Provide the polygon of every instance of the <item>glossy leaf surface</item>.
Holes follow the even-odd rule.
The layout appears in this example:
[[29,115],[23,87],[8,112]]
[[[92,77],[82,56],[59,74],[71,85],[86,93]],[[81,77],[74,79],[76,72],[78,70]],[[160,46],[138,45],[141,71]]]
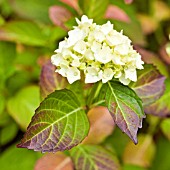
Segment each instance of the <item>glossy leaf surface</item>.
[[137,143],[137,134],[138,128],[141,128],[142,126],[142,119],[145,118],[145,114],[144,114],[142,106],[142,102],[141,100],[136,94],[133,90],[126,86],[125,86],[118,82],[114,82],[112,81],[108,83],[108,87],[106,93],[106,103],[111,114],[115,122],[121,130],[127,134],[134,142],[135,143]]
[[66,150],[70,149],[74,146],[80,143],[87,135],[89,128],[89,123],[87,117],[76,96],[70,91],[65,89],[63,90],[59,90],[54,92],[47,97],[40,105],[37,109],[24,137],[18,147],[32,149],[35,151],[50,152],[54,152]]

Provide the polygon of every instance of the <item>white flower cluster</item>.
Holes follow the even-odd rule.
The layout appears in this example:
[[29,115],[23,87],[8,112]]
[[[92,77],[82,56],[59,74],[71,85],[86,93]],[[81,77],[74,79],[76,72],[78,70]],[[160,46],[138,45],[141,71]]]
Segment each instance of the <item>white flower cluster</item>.
[[77,80],[81,78],[83,72],[85,79],[85,83],[94,83],[101,80],[105,83],[113,78],[118,78],[123,84],[128,85],[132,81],[137,81],[137,76],[136,69],[143,69],[142,63],[144,64],[139,53],[134,50],[131,44],[131,40],[126,36],[119,32],[113,29],[113,25],[109,21],[103,25],[97,25],[95,22],[94,24],[92,19],[88,19],[88,16],[83,15],[80,22],[77,18],[76,20],[79,26],[75,26],[74,29],[68,32],[68,38],[67,38],[59,43],[59,48],[54,51],[58,54],[53,55],[51,59],[52,63],[57,67],[56,72],[67,78],[70,84]]

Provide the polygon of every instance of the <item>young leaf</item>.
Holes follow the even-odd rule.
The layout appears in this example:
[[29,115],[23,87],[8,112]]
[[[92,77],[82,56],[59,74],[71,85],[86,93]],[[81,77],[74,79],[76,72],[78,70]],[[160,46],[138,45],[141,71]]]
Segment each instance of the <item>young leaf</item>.
[[65,88],[67,84],[67,80],[59,74],[55,72],[55,68],[56,69],[54,65],[52,65],[51,61],[48,61],[48,62],[44,64],[41,71],[40,80],[40,91],[42,98],[48,97],[46,96],[53,92],[57,89],[61,89]]
[[153,65],[145,65],[145,66],[144,70],[140,70],[138,76],[138,81],[132,84],[131,88],[133,89],[142,100],[143,102],[143,106],[146,106],[154,102],[161,97],[164,91],[165,87],[164,83],[165,77],[162,75],[160,73]]
[[115,156],[113,155],[109,152],[103,148],[99,146],[95,145],[83,145],[76,147],[71,150],[71,156],[73,160],[75,167],[76,170],[118,170],[119,168],[119,164]]
[[62,153],[59,152],[54,154],[50,153],[49,153],[45,155],[36,162],[34,170],[74,170],[72,161],[71,160],[71,159]]
[[74,146],[78,144],[87,136],[89,128],[89,123],[87,117],[76,96],[69,90],[66,89],[62,90],[57,90],[49,95],[40,105],[37,109],[27,130],[20,144],[17,145],[18,147],[32,149],[35,151],[50,152],[55,152],[70,149]]
[[146,107],[145,108],[145,112],[148,114],[152,114],[156,116],[162,117],[166,117],[170,116],[170,101],[169,103],[170,95],[170,80],[169,78],[165,80],[165,83],[166,89],[162,97],[154,103]]
[[117,82],[112,81],[108,82],[108,87],[106,93],[106,103],[109,110],[115,122],[121,130],[127,134],[134,142],[136,145],[137,141],[137,134],[138,128],[141,128],[142,126],[142,119],[145,118],[145,114],[144,114],[142,106],[142,102],[141,100],[136,94],[133,90],[126,86],[125,86],[118,82]]

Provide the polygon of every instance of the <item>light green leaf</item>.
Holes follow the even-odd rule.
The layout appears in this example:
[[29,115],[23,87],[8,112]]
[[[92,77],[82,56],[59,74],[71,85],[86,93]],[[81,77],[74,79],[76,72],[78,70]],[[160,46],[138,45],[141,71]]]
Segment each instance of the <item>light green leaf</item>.
[[35,20],[33,21],[38,21],[46,23],[50,23],[50,20],[48,16],[48,10],[50,6],[55,5],[58,3],[56,0],[41,0],[41,2],[38,0],[12,0],[14,1],[10,1],[11,6],[13,9],[15,13],[16,13],[23,18],[30,19]]
[[45,98],[40,105],[36,111],[34,116],[20,144],[18,144],[18,147],[32,149],[36,151],[49,152],[54,152],[66,150],[70,149],[74,146],[78,144],[87,136],[89,129],[89,123],[86,114],[77,98],[73,92],[69,90],[66,89],[62,90],[57,90]]
[[96,20],[101,19],[104,15],[107,7],[109,3],[109,0],[82,0],[81,2],[80,0],[80,4],[83,9],[83,12],[90,18],[92,18]]
[[76,170],[118,170],[119,168],[119,164],[117,158],[108,151],[101,147],[102,146],[94,145],[81,145],[77,147],[76,147],[71,150],[71,156],[73,160],[75,167]]
[[16,135],[18,131],[18,127],[16,123],[15,122],[11,120],[7,125],[0,130],[0,145],[4,145],[11,141]]
[[6,42],[1,41],[0,44],[0,77],[1,79],[0,84],[0,88],[4,87],[3,86],[4,81],[10,76],[13,74],[14,70],[13,64],[16,57],[16,45],[12,43]]
[[41,154],[40,153],[36,153],[28,150],[19,149],[14,145],[13,145],[7,149],[2,155],[1,153],[0,161],[1,169],[4,170],[32,170],[34,169],[34,165],[37,159],[40,158]]
[[170,142],[170,119],[168,118],[169,119],[164,119],[161,123],[161,129],[164,134],[169,140]]
[[15,21],[7,23],[1,27],[0,28],[0,39],[5,39],[3,40],[18,42],[23,43],[27,45],[39,46],[43,46],[47,45],[47,36],[43,33],[41,28],[36,24],[32,22],[26,21]]
[[141,128],[142,126],[142,119],[145,118],[145,114],[144,114],[142,106],[142,102],[141,100],[136,94],[133,90],[126,86],[125,86],[118,82],[110,81],[112,82],[108,82],[108,87],[106,91],[106,103],[109,110],[115,122],[121,130],[127,134],[134,142],[135,143],[137,143],[137,134],[138,128]]
[[13,97],[8,100],[7,107],[9,113],[20,126],[23,130],[26,130],[26,128],[30,122],[35,110],[38,106],[40,102],[40,98],[39,87],[35,86],[29,86],[22,89]]

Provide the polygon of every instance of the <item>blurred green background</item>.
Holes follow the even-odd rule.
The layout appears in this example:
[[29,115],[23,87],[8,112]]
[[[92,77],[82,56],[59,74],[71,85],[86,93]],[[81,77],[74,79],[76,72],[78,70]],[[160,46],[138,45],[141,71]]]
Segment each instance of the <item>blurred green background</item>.
[[159,112],[151,113],[144,121],[143,127],[139,132],[139,144],[136,146],[130,142],[129,138],[125,135],[116,127],[114,132],[101,144],[114,152],[118,157],[123,170],[170,170],[170,117],[170,104],[169,100],[170,96],[170,43],[169,39],[170,29],[170,0],[134,0],[133,2],[120,0],[25,0],[0,0],[0,170],[33,170],[36,162],[43,154],[23,149],[16,148],[16,145],[22,137],[33,115],[41,100],[40,95],[39,78],[42,66],[50,57],[58,46],[58,42],[62,40],[67,35],[67,31],[76,25],[75,18],[85,14],[94,19],[96,23],[101,24],[109,20],[114,24],[114,28],[118,30],[123,30],[124,34],[130,37],[135,47],[142,55],[146,63],[151,63],[155,65],[163,75],[167,77],[165,94],[156,104]]

